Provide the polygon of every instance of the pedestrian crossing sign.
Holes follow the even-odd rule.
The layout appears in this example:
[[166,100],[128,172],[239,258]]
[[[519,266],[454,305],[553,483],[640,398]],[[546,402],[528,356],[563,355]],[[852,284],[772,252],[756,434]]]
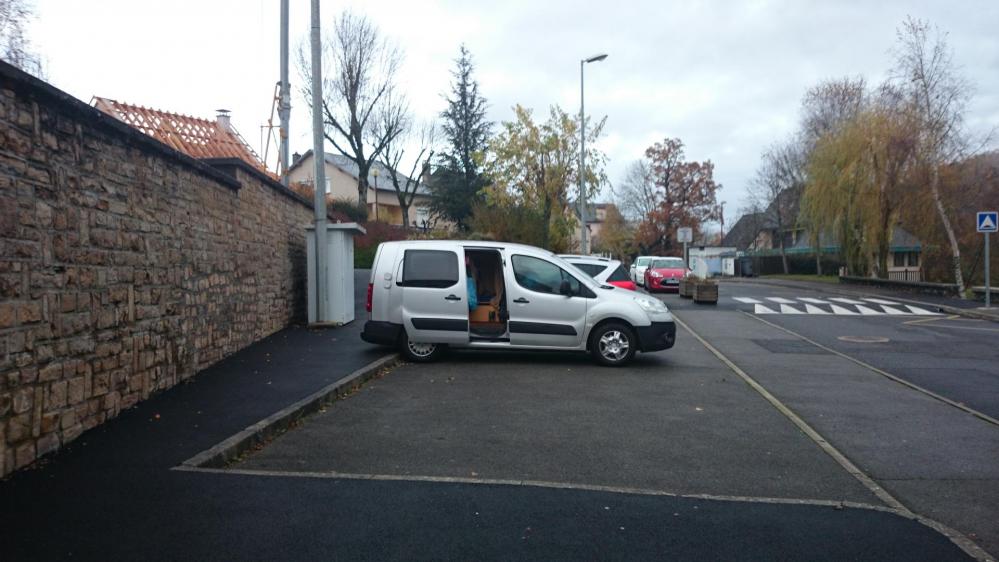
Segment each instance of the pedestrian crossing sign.
[[977,231],[980,233],[984,233],[997,232],[999,229],[999,212],[993,211],[977,212]]

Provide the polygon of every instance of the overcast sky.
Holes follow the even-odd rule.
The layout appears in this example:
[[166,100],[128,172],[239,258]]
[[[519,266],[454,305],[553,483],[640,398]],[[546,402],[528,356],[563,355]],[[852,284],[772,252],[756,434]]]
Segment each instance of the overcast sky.
[[[589,114],[609,117],[601,147],[609,156],[608,175],[613,183],[619,182],[628,163],[640,158],[648,145],[667,136],[683,139],[689,158],[714,161],[728,220],[735,218],[761,154],[768,144],[785,137],[796,127],[801,96],[807,88],[825,78],[863,75],[873,84],[884,79],[891,67],[895,31],[906,15],[927,19],[949,33],[956,60],[978,89],[967,117],[977,131],[999,125],[999,0],[761,1],[620,1],[616,2],[431,0],[361,1],[323,1],[322,16],[327,25],[344,8],[366,15],[406,52],[401,84],[419,118],[430,119],[442,110],[458,45],[464,42],[474,56],[480,88],[490,103],[490,118],[496,122],[512,119],[511,107],[518,102],[542,115],[552,103],[579,112],[579,58],[605,51],[610,58],[586,67],[586,106]],[[278,79],[279,0],[103,0],[95,3],[70,0],[35,0],[36,16],[31,39],[46,61],[50,82],[87,102],[93,95],[209,118],[218,107],[233,110],[233,123],[254,148],[260,150],[260,127],[270,115],[272,90]],[[292,151],[311,149],[308,108],[297,95],[293,102]],[[308,38],[309,1],[291,0],[292,48]]]

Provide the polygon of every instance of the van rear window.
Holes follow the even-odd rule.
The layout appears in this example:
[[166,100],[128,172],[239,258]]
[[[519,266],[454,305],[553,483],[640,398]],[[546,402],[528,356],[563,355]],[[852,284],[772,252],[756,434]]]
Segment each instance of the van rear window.
[[412,287],[444,288],[451,287],[459,282],[458,256],[455,252],[435,250],[405,250],[401,285]]
[[606,281],[622,282],[631,280],[628,273],[622,266],[618,266],[611,274]]

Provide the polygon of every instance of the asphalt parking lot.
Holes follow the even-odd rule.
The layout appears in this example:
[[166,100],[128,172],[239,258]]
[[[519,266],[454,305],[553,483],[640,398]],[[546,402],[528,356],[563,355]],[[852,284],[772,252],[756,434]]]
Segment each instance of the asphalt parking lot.
[[626,369],[609,369],[596,366],[584,355],[552,354],[454,353],[447,361],[428,365],[404,365],[291,432],[239,465],[243,469],[282,471],[328,471],[356,474],[438,476],[641,488],[685,494],[807,499],[875,503],[877,499],[691,337],[682,337],[671,352],[642,356]]

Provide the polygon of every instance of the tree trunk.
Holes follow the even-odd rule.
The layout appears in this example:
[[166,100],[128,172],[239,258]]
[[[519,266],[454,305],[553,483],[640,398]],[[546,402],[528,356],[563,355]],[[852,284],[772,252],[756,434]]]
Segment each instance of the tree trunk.
[[543,216],[542,218],[544,226],[543,230],[542,247],[550,250],[549,244],[550,242],[550,230],[551,226],[550,223],[552,211],[552,203],[547,197],[543,204]]
[[939,170],[934,162],[931,172],[930,184],[932,196],[940,218],[949,240],[952,252],[952,265],[954,273],[954,280],[958,287],[961,298],[964,298],[965,288],[961,267],[960,250],[955,233],[944,208],[939,188]]
[[400,202],[400,207],[404,231],[408,231],[410,229],[409,216],[409,205]]
[[816,271],[816,275],[821,276],[822,274],[821,253],[821,249],[817,240],[815,243],[815,249]]
[[784,237],[780,234],[780,251],[782,260],[783,270],[785,275],[789,274],[789,265],[785,249]]

